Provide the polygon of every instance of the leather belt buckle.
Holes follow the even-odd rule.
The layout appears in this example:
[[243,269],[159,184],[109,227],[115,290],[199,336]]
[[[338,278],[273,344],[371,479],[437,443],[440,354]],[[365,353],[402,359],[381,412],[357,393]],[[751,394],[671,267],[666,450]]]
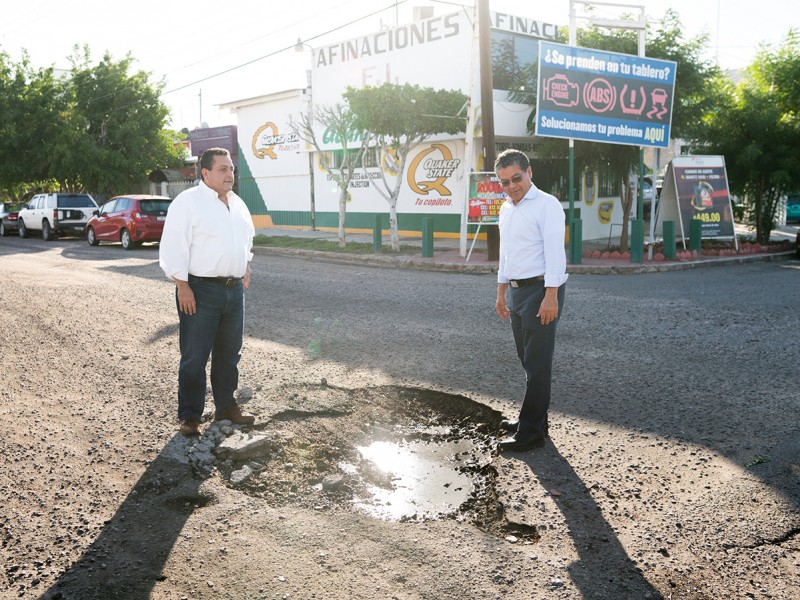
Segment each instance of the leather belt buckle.
[[516,288],[520,287],[519,286],[518,282],[515,280],[510,280],[509,282],[511,286],[511,287]]

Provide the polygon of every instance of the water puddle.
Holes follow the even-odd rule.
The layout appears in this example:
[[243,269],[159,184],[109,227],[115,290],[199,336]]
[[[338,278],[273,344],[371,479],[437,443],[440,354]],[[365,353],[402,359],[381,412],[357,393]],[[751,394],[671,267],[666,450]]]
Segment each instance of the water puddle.
[[[476,489],[472,478],[462,470],[470,456],[474,455],[476,445],[470,440],[453,441],[433,443],[424,441],[404,442],[379,441],[357,448],[362,460],[359,465],[340,463],[341,470],[354,478],[359,478],[363,481],[366,494],[352,498],[353,505],[358,511],[371,516],[389,520],[410,520],[436,518],[456,512],[470,497]],[[378,472],[378,478],[374,477],[374,470]]]
[[273,507],[295,507],[318,511],[354,511],[381,520],[417,523],[439,519],[452,519],[473,525],[502,538],[510,536],[531,544],[539,538],[535,526],[509,522],[495,490],[497,471],[493,463],[501,414],[469,398],[431,390],[390,386],[349,390],[326,385],[286,386],[258,407],[261,417],[249,435],[262,440],[251,450],[241,448],[241,455],[221,454],[208,470],[215,472],[235,490],[264,499]]

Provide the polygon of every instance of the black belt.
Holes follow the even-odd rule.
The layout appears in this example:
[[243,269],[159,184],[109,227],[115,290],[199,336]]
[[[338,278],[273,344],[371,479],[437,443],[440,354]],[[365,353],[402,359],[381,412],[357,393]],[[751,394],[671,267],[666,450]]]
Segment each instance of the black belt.
[[544,282],[544,275],[540,275],[534,277],[523,279],[513,280],[509,280],[510,287],[516,288],[528,286],[538,282]]
[[234,288],[241,282],[243,278],[231,277],[205,277],[195,276],[190,274],[189,277],[190,280],[199,280],[211,282],[223,285],[228,288]]

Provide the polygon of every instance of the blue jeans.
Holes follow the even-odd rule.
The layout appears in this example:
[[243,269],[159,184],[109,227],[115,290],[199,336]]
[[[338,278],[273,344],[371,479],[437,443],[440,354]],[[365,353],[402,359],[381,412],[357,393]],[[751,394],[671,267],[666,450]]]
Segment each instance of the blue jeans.
[[216,414],[223,412],[235,404],[234,393],[238,386],[238,364],[240,359],[243,340],[244,306],[244,290],[241,282],[231,288],[216,282],[203,280],[189,276],[189,284],[194,294],[196,303],[196,313],[192,315],[183,314],[178,305],[180,350],[181,356],[179,370],[178,417],[181,421],[192,418],[200,421],[204,410],[206,391],[206,366],[211,355],[211,368],[210,375]]
[[551,390],[551,379],[556,327],[563,309],[565,294],[565,283],[558,288],[559,318],[546,325],[541,324],[540,318],[536,316],[545,294],[544,282],[537,282],[532,285],[518,288],[509,287],[509,309],[517,354],[526,373],[526,391],[519,416],[518,437],[525,440],[544,436],[547,429]]

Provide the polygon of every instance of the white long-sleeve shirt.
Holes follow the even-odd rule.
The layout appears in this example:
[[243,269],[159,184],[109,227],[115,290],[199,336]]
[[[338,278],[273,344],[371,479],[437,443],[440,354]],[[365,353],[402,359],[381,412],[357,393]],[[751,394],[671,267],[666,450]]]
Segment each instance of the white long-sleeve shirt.
[[252,258],[252,244],[255,231],[249,211],[243,200],[231,191],[227,193],[228,207],[218,198],[218,194],[201,181],[198,186],[185,191],[178,195],[169,207],[159,248],[159,264],[167,277],[187,281],[189,274],[201,277],[243,277],[248,263]]
[[564,211],[560,203],[555,197],[540,190],[533,184],[516,206],[509,197],[501,207],[499,215],[500,247],[500,256],[498,272],[498,283],[507,283],[511,280],[524,279],[544,275],[544,287],[559,287],[567,281],[566,266],[566,254],[564,245],[565,231],[565,222]]

